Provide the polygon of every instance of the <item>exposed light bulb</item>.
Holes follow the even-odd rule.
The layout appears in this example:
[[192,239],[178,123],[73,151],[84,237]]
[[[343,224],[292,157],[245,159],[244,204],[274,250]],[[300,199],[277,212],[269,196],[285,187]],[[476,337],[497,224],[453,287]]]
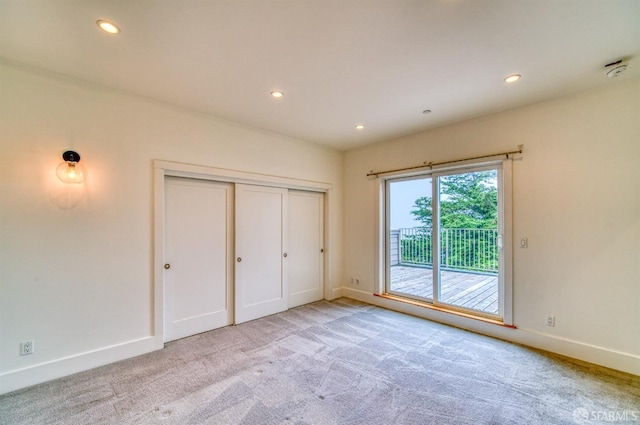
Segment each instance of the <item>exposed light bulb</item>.
[[70,151],[66,151],[63,155],[64,162],[60,163],[56,168],[56,175],[62,182],[78,184],[83,183],[86,176],[86,170],[82,165],[78,164],[80,157],[76,152]]
[[75,164],[69,164],[67,171],[67,176],[70,180],[75,181],[77,178],[78,177],[76,171]]

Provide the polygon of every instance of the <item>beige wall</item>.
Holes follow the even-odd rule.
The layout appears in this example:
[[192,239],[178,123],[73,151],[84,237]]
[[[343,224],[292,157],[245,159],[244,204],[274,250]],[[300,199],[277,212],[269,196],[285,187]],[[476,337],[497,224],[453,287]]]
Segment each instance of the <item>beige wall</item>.
[[[514,321],[519,330],[513,331],[427,312],[431,318],[640,374],[640,80],[612,82],[604,88],[439,128],[416,135],[347,152],[344,160],[345,196],[345,295],[396,308],[404,308],[370,296],[374,289],[376,210],[376,181],[366,178],[367,172],[417,165],[425,161],[436,162],[516,149],[519,144],[525,144],[523,160],[513,162],[514,300]],[[544,326],[546,314],[556,315],[556,327]],[[350,276],[361,277],[360,287],[350,285]],[[529,248],[518,248],[520,238],[528,237]],[[411,308],[413,314],[425,313]]]
[[[54,75],[5,63],[0,68],[0,156],[4,163],[0,170],[0,392],[151,350],[153,311],[153,159],[160,159],[333,184],[330,207],[329,284],[341,287],[342,235],[342,154],[313,144],[269,133]],[[66,148],[77,149],[88,172],[87,182],[78,188],[62,184],[55,176],[55,168]],[[35,339],[35,355],[19,356],[19,342]]]

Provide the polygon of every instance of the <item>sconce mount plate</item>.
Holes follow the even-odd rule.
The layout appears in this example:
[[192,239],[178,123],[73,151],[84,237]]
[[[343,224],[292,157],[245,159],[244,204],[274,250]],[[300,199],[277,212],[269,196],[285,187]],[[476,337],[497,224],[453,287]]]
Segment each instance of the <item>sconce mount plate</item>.
[[62,158],[67,162],[76,162],[76,163],[80,161],[80,156],[77,152],[73,151],[66,151],[62,154]]

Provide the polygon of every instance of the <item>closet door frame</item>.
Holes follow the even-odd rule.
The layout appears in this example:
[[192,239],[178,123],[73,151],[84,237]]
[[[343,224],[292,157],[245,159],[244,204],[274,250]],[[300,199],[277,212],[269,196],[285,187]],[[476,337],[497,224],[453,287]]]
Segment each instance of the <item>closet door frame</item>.
[[325,245],[323,294],[325,299],[335,298],[328,281],[330,275],[331,263],[329,259],[331,243],[329,231],[331,225],[328,210],[333,201],[333,189],[330,183],[309,181],[277,176],[273,176],[219,168],[160,160],[153,160],[154,174],[154,190],[153,207],[154,213],[153,232],[154,236],[153,283],[153,320],[151,324],[152,335],[155,348],[159,349],[164,347],[164,275],[164,264],[165,248],[164,244],[165,200],[165,176],[182,177],[223,182],[266,186],[323,193],[325,194],[324,207],[324,218],[325,222],[324,231]]

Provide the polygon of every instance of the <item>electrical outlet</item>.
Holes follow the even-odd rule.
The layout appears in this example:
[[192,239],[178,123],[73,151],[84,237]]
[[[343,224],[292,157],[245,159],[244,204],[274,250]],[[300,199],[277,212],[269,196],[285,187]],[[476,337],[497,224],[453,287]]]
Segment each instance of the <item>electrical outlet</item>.
[[528,238],[525,237],[520,240],[520,247],[523,248],[527,248],[528,246]]
[[29,355],[34,353],[34,340],[26,340],[28,341],[21,342],[20,345],[20,355],[25,356],[25,355]]
[[360,284],[360,279],[358,278],[356,278],[356,285],[359,286]]
[[555,326],[555,316],[553,315],[547,315],[546,318],[546,326],[553,327]]

